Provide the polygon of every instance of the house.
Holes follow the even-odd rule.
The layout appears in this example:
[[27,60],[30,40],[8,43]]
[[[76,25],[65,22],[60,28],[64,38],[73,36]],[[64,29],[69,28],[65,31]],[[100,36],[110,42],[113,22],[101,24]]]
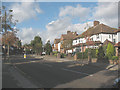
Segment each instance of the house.
[[72,46],[72,42],[73,38],[74,38],[78,35],[77,34],[76,32],[67,31],[67,34],[62,34],[60,38],[61,39],[55,39],[54,42],[54,46],[53,51],[57,51],[61,53],[65,53],[66,51],[65,52],[66,49],[64,48],[68,48]]
[[[114,45],[115,47],[116,52],[116,56],[119,56],[120,56],[120,29],[119,29],[114,32],[117,34],[116,39],[116,44]],[[119,58],[120,58],[120,57],[119,57]]]
[[86,48],[99,48],[99,46],[100,46],[107,40],[111,42],[115,43],[119,41],[120,41],[117,37],[120,37],[120,33],[118,33],[117,29],[110,27],[104,24],[100,24],[100,23],[101,22],[97,21],[92,22],[94,23],[94,25],[86,30],[86,31],[79,35],[74,38],[73,41],[72,45],[74,45],[71,47],[75,48],[73,50],[73,52],[77,52],[79,51],[84,52]]
[[54,51],[58,51],[58,44],[60,41],[60,39],[56,39],[55,38],[54,43],[52,46],[52,50]]

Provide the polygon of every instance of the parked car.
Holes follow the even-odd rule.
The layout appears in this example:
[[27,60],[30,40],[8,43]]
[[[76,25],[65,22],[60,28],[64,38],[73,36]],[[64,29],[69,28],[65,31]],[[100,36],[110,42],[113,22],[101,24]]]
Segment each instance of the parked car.
[[120,88],[120,77],[116,79],[115,80],[113,86],[115,88]]
[[42,55],[46,55],[46,52],[42,52]]

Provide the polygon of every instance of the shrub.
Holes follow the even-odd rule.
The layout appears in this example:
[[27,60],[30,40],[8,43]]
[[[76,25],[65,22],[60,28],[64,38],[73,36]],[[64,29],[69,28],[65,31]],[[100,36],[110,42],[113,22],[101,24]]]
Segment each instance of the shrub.
[[67,54],[61,53],[61,58],[64,58],[66,55]]
[[103,60],[105,55],[104,52],[102,45],[100,48],[99,46],[97,57],[98,60]]
[[113,55],[112,60],[118,60],[118,56],[114,56]]
[[93,57],[91,58],[96,58],[97,57],[96,53],[96,49],[91,49],[91,54],[89,54]]
[[112,60],[112,58],[115,54],[115,50],[113,45],[110,43],[108,43],[107,47],[106,54],[110,60],[111,58]]
[[79,53],[75,53],[77,54],[77,58],[80,59],[84,58],[83,59],[89,58],[88,57],[88,53],[84,52],[83,53],[81,52],[77,52]]

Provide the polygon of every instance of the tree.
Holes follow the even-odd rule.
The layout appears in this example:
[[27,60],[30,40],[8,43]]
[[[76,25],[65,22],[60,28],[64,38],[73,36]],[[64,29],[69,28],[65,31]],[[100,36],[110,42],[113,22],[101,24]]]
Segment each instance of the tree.
[[108,43],[106,52],[106,56],[110,59],[112,59],[112,56],[116,55],[115,54],[115,50],[114,46],[110,43]]
[[21,48],[22,45],[21,40],[18,40],[17,43],[18,48]]
[[32,40],[30,44],[32,48],[32,49],[37,55],[42,53],[42,41],[40,36],[36,36],[35,35],[34,40]]
[[[17,40],[17,38],[14,32],[8,31],[2,35],[2,44],[3,42],[5,47],[6,45],[8,47],[7,52],[9,57],[9,51],[11,50],[9,50],[11,46],[14,46]],[[6,53],[5,51],[4,53]]]
[[45,50],[47,55],[51,55],[50,54],[52,51],[52,47],[49,40],[48,40],[46,44],[45,45]]
[[102,45],[100,48],[99,46],[97,57],[97,59],[102,61],[103,60],[105,55],[104,52]]
[[[8,56],[9,56],[9,49],[10,47],[9,47],[10,45],[9,44],[11,43],[11,40],[7,38],[10,37],[8,31],[11,31],[15,33],[18,29],[15,28],[16,23],[18,22],[18,20],[13,20],[13,15],[12,15],[13,10],[8,10],[5,8],[5,6],[2,6],[2,8],[0,8],[0,14],[2,12],[2,15],[0,16],[0,19],[2,19],[2,22],[0,22],[2,27],[2,30],[0,31],[4,35],[4,41],[3,41],[3,44],[5,46],[5,50],[6,50],[6,46],[5,45],[7,45],[8,48],[7,52],[8,51]],[[13,41],[14,39],[12,41]],[[6,43],[6,42],[8,42]],[[1,20],[0,20],[1,21]],[[7,36],[8,35],[8,36]],[[12,37],[12,36],[11,36]]]

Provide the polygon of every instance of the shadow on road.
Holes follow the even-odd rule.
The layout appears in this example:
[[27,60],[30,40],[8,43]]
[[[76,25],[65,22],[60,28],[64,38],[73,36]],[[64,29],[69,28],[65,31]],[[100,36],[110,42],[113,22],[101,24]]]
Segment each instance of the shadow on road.
[[[39,87],[41,88],[52,88],[58,85],[65,84],[73,81],[76,80],[86,77],[92,74],[96,73],[105,69],[108,65],[107,63],[102,66],[96,65],[98,63],[92,63],[86,64],[82,66],[81,65],[77,66],[79,65],[72,67],[67,67],[70,65],[74,65],[74,63],[64,62],[49,62],[41,60],[41,62],[33,63],[19,64],[15,66],[25,73],[25,75],[24,76],[29,79]],[[13,63],[14,63],[26,61],[36,61],[41,59],[39,59],[28,57],[27,59],[23,59],[23,57],[19,57],[19,59],[15,58],[11,57],[12,64]],[[7,82],[7,80],[4,81]],[[30,78],[27,77],[29,76]],[[41,86],[42,84],[42,87]]]

